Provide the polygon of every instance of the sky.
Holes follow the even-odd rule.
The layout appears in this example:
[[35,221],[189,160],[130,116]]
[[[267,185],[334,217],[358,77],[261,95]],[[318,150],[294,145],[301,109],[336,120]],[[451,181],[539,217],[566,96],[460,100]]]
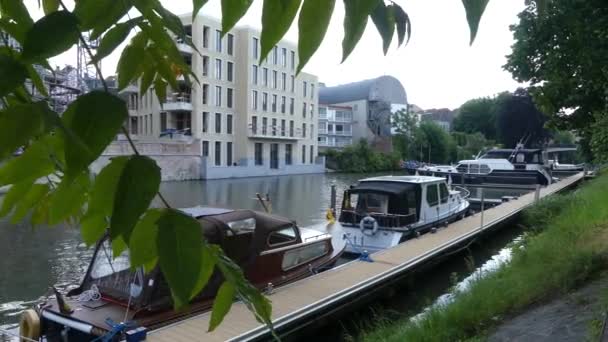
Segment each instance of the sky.
[[[415,104],[424,109],[448,107],[453,109],[472,98],[494,95],[503,91],[514,91],[519,85],[502,67],[506,61],[505,56],[510,53],[513,40],[509,26],[517,22],[517,14],[524,9],[524,0],[494,0],[490,1],[482,18],[478,34],[473,46],[469,46],[469,30],[461,0],[394,0],[409,14],[412,24],[412,35],[408,45],[397,48],[396,37],[386,57],[383,55],[381,38],[370,19],[362,39],[345,63],[340,63],[342,55],[341,44],[343,33],[342,23],[344,16],[343,2],[338,0],[328,31],[320,47],[303,70],[318,76],[319,81],[331,86],[390,74],[400,80],[406,91],[409,103]],[[261,28],[262,0],[255,0],[249,11],[238,24]],[[160,0],[165,7],[177,14],[192,12],[192,0]],[[102,69],[105,77],[114,73],[122,46],[102,62]],[[51,62],[60,66],[77,63],[75,49],[55,58]],[[203,9],[203,13],[220,18],[220,0],[210,0]],[[297,43],[297,22],[294,23],[285,38]],[[41,15],[38,8],[30,7],[37,15]]]

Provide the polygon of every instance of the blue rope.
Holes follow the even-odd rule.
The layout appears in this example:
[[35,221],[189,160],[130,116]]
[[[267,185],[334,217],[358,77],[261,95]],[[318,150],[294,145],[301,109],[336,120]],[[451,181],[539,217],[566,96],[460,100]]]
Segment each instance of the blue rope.
[[349,238],[345,233],[344,237],[347,242],[359,255],[358,260],[368,262],[374,262],[370,255],[367,251],[363,251],[356,246]]
[[122,333],[128,328],[134,326],[134,322],[119,323],[115,323],[112,319],[108,318],[105,321],[108,326],[112,328],[109,332],[104,335],[98,337],[91,342],[110,342],[118,334]]

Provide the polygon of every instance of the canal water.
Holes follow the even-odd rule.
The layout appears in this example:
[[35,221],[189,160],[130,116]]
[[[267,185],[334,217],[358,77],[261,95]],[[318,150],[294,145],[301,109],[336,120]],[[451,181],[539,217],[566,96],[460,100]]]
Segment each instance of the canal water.
[[[7,218],[0,220],[0,329],[12,329],[16,327],[21,311],[44,299],[49,293],[49,286],[54,285],[61,291],[79,283],[88,265],[92,250],[84,245],[80,238],[78,227],[63,225],[53,227],[33,226],[27,221],[12,225]],[[273,213],[296,220],[299,226],[308,226],[325,221],[325,213],[329,205],[331,184],[337,184],[338,204],[344,190],[359,179],[374,175],[329,173],[323,174],[200,181],[166,182],[161,185],[162,193],[174,207],[186,207],[200,205],[208,205],[231,208],[244,208],[262,210],[254,194],[270,195]],[[485,198],[497,198],[514,192],[488,191]]]

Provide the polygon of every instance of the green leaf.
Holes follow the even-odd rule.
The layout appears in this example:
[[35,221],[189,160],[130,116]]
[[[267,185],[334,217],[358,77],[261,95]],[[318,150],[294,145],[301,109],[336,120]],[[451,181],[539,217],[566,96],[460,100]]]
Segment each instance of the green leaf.
[[163,211],[158,209],[149,209],[139,221],[134,228],[130,238],[129,245],[131,253],[130,255],[131,267],[134,268],[145,265],[157,259],[158,258],[157,245],[158,228],[157,223]]
[[250,6],[253,2],[253,0],[221,0],[222,20],[222,33],[225,34],[229,32],[234,26],[243,16],[248,10]]
[[181,19],[177,16],[171,12],[165,9],[159,1],[154,9],[160,14],[163,24],[167,28],[172,32],[178,37],[184,39],[186,38],[186,32],[183,26]]
[[0,6],[2,17],[8,17],[12,19],[18,23],[18,25],[22,27],[26,30],[30,28],[34,23],[23,1],[19,0],[0,0]]
[[262,19],[262,29],[260,42],[261,48],[260,61],[264,60],[270,51],[280,40],[285,34],[293,21],[301,3],[301,0],[264,0]]
[[45,97],[49,96],[48,92],[41,78],[39,73],[37,71],[32,65],[28,64],[26,67],[28,74],[29,79],[31,80],[33,84],[41,95]]
[[159,101],[159,102],[163,103],[166,99],[166,95],[167,83],[164,81],[159,77],[158,76],[155,80],[155,85],[154,89],[156,94]]
[[365,29],[368,19],[368,17],[378,4],[380,0],[344,0],[345,11],[344,26],[344,30],[345,34],[342,43],[342,47],[343,53],[342,62],[345,61],[359,41]]
[[394,14],[392,8],[385,6],[384,2],[380,1],[376,7],[372,12],[371,16],[372,20],[381,36],[383,41],[383,51],[385,55],[386,55],[390,46],[394,32],[395,28],[395,21]]
[[123,238],[119,236],[113,239],[111,245],[112,245],[112,249],[113,259],[115,259],[119,256],[127,249],[127,245],[123,239]]
[[14,152],[18,147],[26,145],[30,139],[42,134],[47,130],[46,122],[46,116],[51,116],[46,112],[51,112],[46,102],[20,104],[11,106],[0,112],[0,159]]
[[55,136],[47,136],[30,145],[21,156],[11,159],[0,168],[0,186],[17,183],[29,179],[37,179],[47,175],[54,171],[55,167],[54,161],[52,157],[55,153],[62,153],[62,151],[58,151],[59,139]]
[[159,229],[157,239],[157,243],[159,259],[159,263],[164,276],[170,286],[176,308],[180,308],[187,304],[191,298],[193,289],[197,286],[201,269],[202,259],[201,261],[203,243],[202,236],[202,230],[198,221],[190,216],[173,209],[164,209],[162,214],[157,223]]
[[194,21],[199,12],[202,8],[208,1],[209,0],[193,0],[193,9],[192,20]]
[[97,38],[110,27],[120,20],[124,16],[125,16],[132,6],[131,0],[77,0],[74,10],[74,13],[78,18],[80,22],[80,26],[83,31],[94,30],[91,36],[92,40]]
[[[4,97],[11,92],[17,87],[24,83],[28,75],[27,70],[25,66],[10,55],[2,53],[0,55],[0,80],[3,80],[0,83],[0,97]],[[0,149],[2,146],[0,143]]]
[[14,213],[11,219],[11,223],[15,224],[19,222],[27,215],[28,211],[36,205],[43,197],[49,190],[48,184],[33,184],[23,198],[17,205],[15,209]]
[[121,55],[117,65],[118,85],[119,90],[123,89],[128,86],[130,82],[136,78],[140,66],[144,59],[144,44],[139,43],[144,40],[142,31],[136,35],[130,44],[126,46]]
[[218,245],[203,243],[202,254],[201,261],[202,259],[201,269],[197,283],[193,290],[191,294],[191,298],[192,298],[199,294],[207,284],[213,273],[214,273],[215,267],[218,261],[218,257],[220,249]]
[[34,184],[34,180],[26,180],[12,185],[10,189],[3,198],[2,205],[0,209],[0,218],[8,215],[15,205],[19,202],[32,186]]
[[490,0],[462,0],[466,13],[467,20],[470,30],[470,44],[472,45],[476,37],[480,21],[483,13],[489,1]]
[[25,25],[21,26],[14,22],[9,21],[9,19],[3,16],[0,20],[0,29],[8,34],[18,42],[23,45],[28,27]]
[[110,233],[111,237],[122,236],[128,244],[130,241],[130,235],[141,215],[146,211],[157,192],[160,184],[161,178],[160,168],[156,164],[154,160],[148,157],[135,155],[128,160],[122,171],[115,196],[110,227]]
[[211,316],[208,329],[209,332],[212,331],[221,323],[225,316],[229,311],[233,303],[235,295],[235,288],[233,284],[229,282],[225,281],[220,287],[216,296],[214,299]]
[[154,59],[147,49],[144,58],[144,68],[140,82],[140,94],[145,94],[148,90],[154,81],[155,77],[157,74],[156,68],[156,64]]
[[58,10],[59,6],[59,0],[42,0],[43,10],[45,15],[47,15]]
[[399,46],[404,42],[406,34],[407,36],[406,45],[409,41],[411,36],[411,23],[407,14],[398,4],[392,4],[388,6],[392,8],[394,15],[398,37],[398,42]]
[[95,63],[109,55],[126,39],[133,28],[142,18],[136,18],[122,23],[117,24],[104,35],[100,42],[97,50],[97,54],[93,58],[91,63]]
[[67,129],[71,130],[80,140],[87,147],[85,151],[81,145],[71,143],[66,145],[66,150],[67,174],[72,175],[77,173],[88,166],[92,162],[97,159],[106,147],[114,138],[128,116],[128,111],[125,102],[116,96],[103,91],[93,91],[77,98],[77,100],[71,103],[66,111],[63,115],[63,120]]
[[80,211],[86,199],[90,183],[88,172],[84,172],[74,179],[64,178],[62,181],[52,193],[49,198],[48,209],[48,223],[54,225],[59,223],[72,216],[80,216]]
[[98,214],[85,215],[80,223],[81,229],[81,233],[83,240],[88,247],[94,244],[105,234],[106,228],[108,225],[105,216]]
[[299,73],[319,47],[326,33],[335,5],[335,0],[304,0],[300,13],[298,23],[298,47],[299,63],[297,69],[297,73]]
[[55,56],[69,49],[77,43],[79,37],[78,18],[73,14],[66,11],[56,11],[39,19],[27,33],[23,47],[22,58],[27,61],[38,61]]
[[114,204],[114,199],[120,177],[126,164],[129,159],[127,156],[113,157],[109,164],[104,167],[99,173],[95,179],[93,186],[91,190],[90,199],[87,214],[99,214],[107,217],[111,216]]

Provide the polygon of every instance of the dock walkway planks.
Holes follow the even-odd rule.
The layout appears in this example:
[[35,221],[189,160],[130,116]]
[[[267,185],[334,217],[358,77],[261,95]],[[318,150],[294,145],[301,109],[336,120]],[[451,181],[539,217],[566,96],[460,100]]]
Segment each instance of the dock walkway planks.
[[[340,300],[413,268],[418,264],[431,258],[455,245],[463,242],[516,214],[534,202],[535,193],[531,192],[517,199],[484,211],[483,218],[484,224],[481,228],[481,212],[451,224],[446,228],[440,229],[434,234],[424,234],[420,238],[409,240],[395,247],[373,254],[373,262],[354,261],[333,269],[277,289],[270,297],[273,308],[273,321],[276,327],[290,323],[311,315],[316,311],[327,307]],[[221,325],[213,333],[206,333],[211,314],[204,313],[148,333],[148,340],[154,342],[174,341],[178,342],[205,341],[247,340],[262,336],[268,333],[267,329],[255,320],[244,304],[235,303]],[[583,173],[579,173],[541,189],[540,198],[550,195],[568,187],[583,179]]]

